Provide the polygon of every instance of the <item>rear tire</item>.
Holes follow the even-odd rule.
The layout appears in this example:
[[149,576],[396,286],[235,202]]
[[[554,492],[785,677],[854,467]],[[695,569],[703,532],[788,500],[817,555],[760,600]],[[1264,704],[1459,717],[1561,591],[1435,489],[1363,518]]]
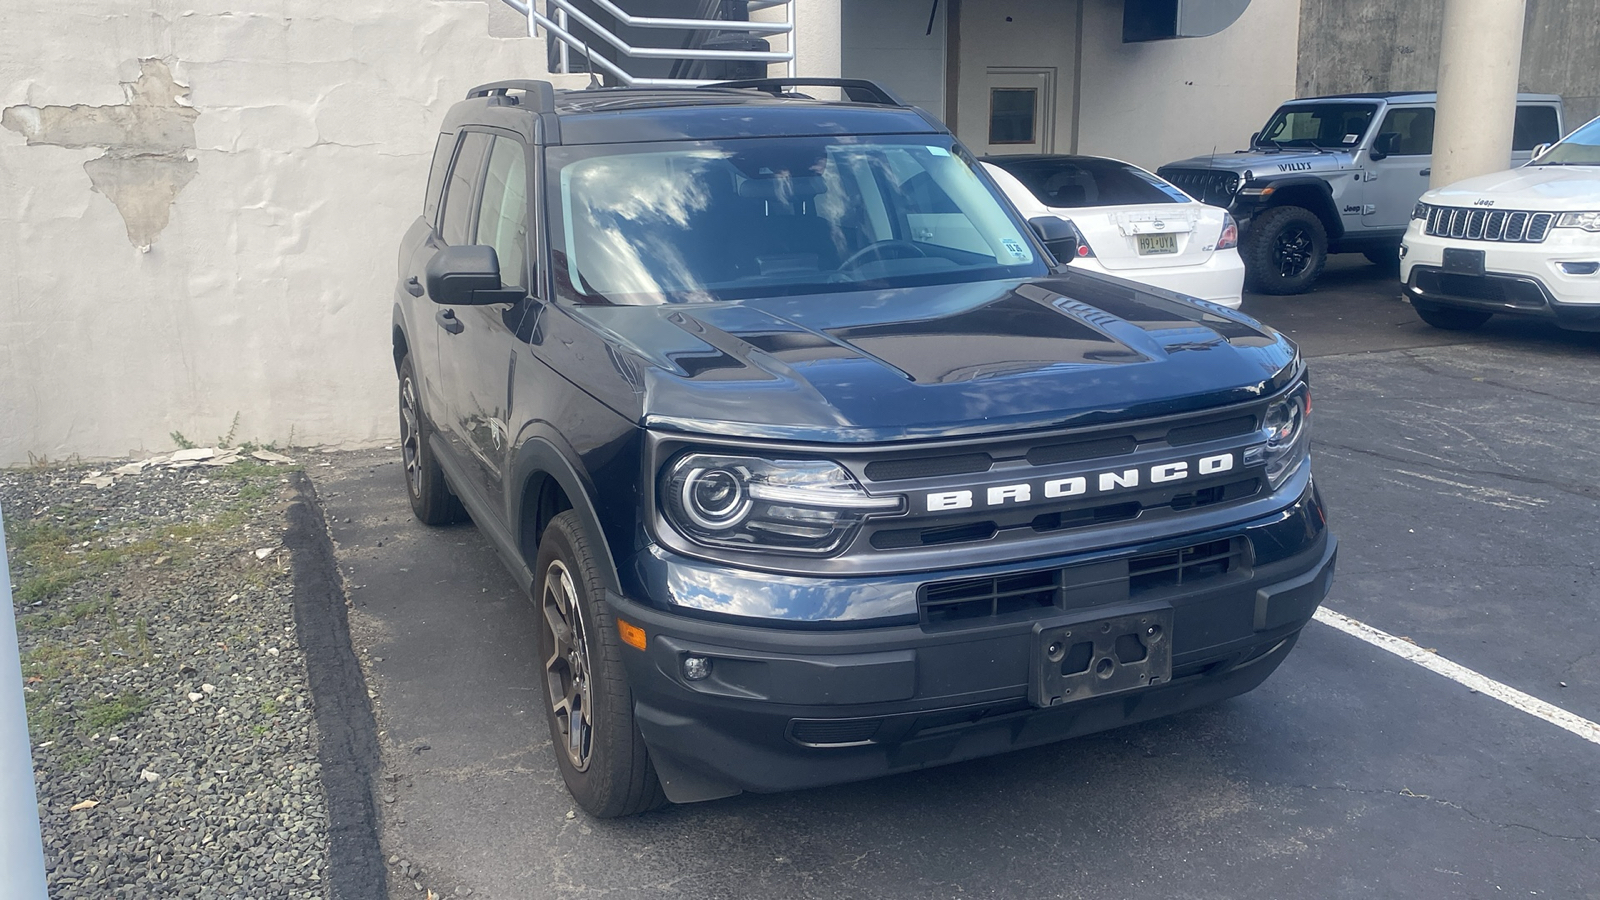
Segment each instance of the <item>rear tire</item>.
[[541,537],[535,571],[534,599],[538,618],[538,654],[544,682],[544,705],[554,754],[562,776],[575,801],[593,817],[610,818],[635,815],[667,802],[633,715],[633,702],[621,655],[634,650],[621,646],[614,615],[605,601],[601,573],[574,511],[568,510],[553,518]]
[[1492,313],[1483,311],[1433,305],[1414,301],[1413,306],[1419,317],[1426,323],[1433,327],[1445,330],[1471,330],[1480,327],[1492,317]]
[[446,525],[465,519],[465,512],[459,500],[452,492],[428,442],[432,429],[422,408],[420,387],[408,353],[399,365],[399,407],[403,472],[412,509],[418,519],[428,525]]
[[1326,232],[1318,216],[1305,208],[1293,206],[1279,206],[1267,210],[1252,221],[1248,238],[1241,250],[1252,285],[1258,292],[1275,295],[1297,294],[1308,290],[1320,275],[1325,265],[1328,245]]

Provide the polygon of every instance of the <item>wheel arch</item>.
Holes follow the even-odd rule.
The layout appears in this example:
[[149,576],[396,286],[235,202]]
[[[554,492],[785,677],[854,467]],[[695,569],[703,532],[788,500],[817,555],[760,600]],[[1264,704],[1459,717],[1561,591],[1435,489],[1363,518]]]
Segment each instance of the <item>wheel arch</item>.
[[1305,178],[1274,182],[1270,202],[1257,213],[1280,207],[1293,206],[1304,208],[1316,215],[1330,240],[1342,236],[1345,230],[1332,195],[1332,188],[1323,179]]
[[539,575],[533,570],[543,530],[554,517],[569,509],[575,512],[599,564],[607,589],[621,594],[620,581],[613,556],[593,500],[593,487],[552,436],[536,435],[524,440],[518,448],[507,484],[511,493],[510,522],[516,530],[513,536],[518,550],[534,579]]

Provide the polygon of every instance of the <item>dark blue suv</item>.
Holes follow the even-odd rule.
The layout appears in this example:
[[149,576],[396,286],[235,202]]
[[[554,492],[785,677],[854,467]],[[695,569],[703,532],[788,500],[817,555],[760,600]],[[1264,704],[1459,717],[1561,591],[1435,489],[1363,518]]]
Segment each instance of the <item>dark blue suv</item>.
[[[538,653],[557,764],[577,801],[594,816],[628,815],[657,805],[842,782],[987,755],[1165,715],[1251,690],[1281,663],[1331,584],[1336,552],[1308,461],[1310,399],[1304,364],[1290,341],[1244,316],[1183,296],[1071,269],[1077,238],[1061,219],[1022,221],[947,128],[871,83],[789,79],[670,89],[557,92],[541,81],[485,84],[451,109],[437,144],[424,208],[401,246],[392,326],[407,482],[415,514],[431,525],[470,515],[541,609]],[[816,100],[799,89],[838,91],[843,100]]]

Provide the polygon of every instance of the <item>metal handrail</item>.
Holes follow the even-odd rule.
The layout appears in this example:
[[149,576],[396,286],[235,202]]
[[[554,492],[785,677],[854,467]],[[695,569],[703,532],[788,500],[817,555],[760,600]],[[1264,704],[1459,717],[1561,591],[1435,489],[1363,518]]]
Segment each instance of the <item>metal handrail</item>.
[[725,20],[633,16],[609,0],[591,0],[600,8],[630,27],[666,29],[734,31],[758,34],[786,34],[789,47],[782,51],[747,51],[636,47],[626,42],[592,17],[575,8],[569,0],[548,0],[562,20],[558,22],[538,11],[537,0],[502,0],[529,20],[529,36],[535,36],[541,27],[548,35],[560,41],[564,49],[581,52],[592,67],[600,69],[627,86],[686,86],[713,83],[702,79],[656,78],[636,77],[612,60],[595,52],[588,42],[570,32],[568,19],[575,20],[625,57],[637,59],[678,59],[786,63],[790,76],[795,72],[794,32],[794,0],[749,0],[753,9],[786,7],[785,21],[780,23]]

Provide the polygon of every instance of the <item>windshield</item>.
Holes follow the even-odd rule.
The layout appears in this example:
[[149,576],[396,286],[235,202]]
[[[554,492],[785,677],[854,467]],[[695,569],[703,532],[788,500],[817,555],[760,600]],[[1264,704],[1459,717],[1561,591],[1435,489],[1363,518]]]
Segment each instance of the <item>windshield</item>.
[[550,217],[555,270],[562,291],[585,301],[632,305],[885,288],[1025,277],[1048,272],[1017,221],[948,136],[795,137],[664,143],[551,147],[547,152]]
[[1534,165],[1600,165],[1600,117],[1576,130],[1549,149]]
[[1352,148],[1359,144],[1377,109],[1376,104],[1336,103],[1303,104],[1287,105],[1279,108],[1261,131],[1257,146],[1337,148]]
[[985,160],[1009,172],[1042,203],[1053,208],[1083,208],[1107,206],[1190,202],[1190,198],[1157,177],[1136,167],[1109,159],[1064,157],[1037,159],[1011,159],[998,157]]

